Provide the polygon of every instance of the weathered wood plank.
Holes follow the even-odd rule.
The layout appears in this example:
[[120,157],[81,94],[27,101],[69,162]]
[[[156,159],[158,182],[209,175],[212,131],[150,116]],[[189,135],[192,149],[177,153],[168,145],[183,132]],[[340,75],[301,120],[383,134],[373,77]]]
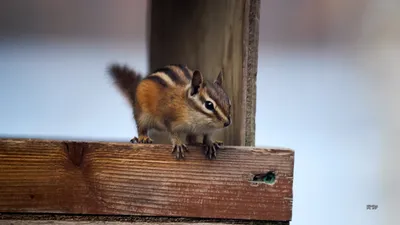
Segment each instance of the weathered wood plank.
[[245,0],[245,11],[243,23],[243,72],[242,76],[244,88],[243,99],[242,101],[245,103],[245,108],[244,119],[242,120],[245,132],[244,133],[244,146],[255,146],[255,133],[256,127],[255,123],[256,107],[256,84],[258,61],[259,32],[260,6],[260,0]]
[[137,225],[141,224],[154,225],[183,225],[187,224],[204,225],[225,225],[229,224],[242,225],[289,225],[289,221],[270,221],[248,220],[218,219],[191,218],[173,217],[157,217],[135,216],[118,216],[84,215],[73,215],[51,214],[0,214],[0,225],[7,224],[30,224],[71,224],[69,223],[78,224],[85,224],[83,225],[91,224],[95,225],[100,224],[116,224],[132,224]]
[[[139,222],[116,222],[110,221],[112,222],[106,221],[72,221],[48,221],[44,220],[40,221],[28,220],[29,221],[19,220],[7,220],[3,221],[0,221],[0,225],[188,225],[192,224],[197,225],[227,225],[231,223],[196,223],[192,222],[182,223],[159,223]],[[275,225],[275,222],[274,224],[266,222],[261,225]],[[251,223],[236,223],[239,225],[249,224]],[[282,225],[284,225],[283,222]]]
[[[187,64],[191,68],[200,69],[207,79],[215,79],[220,70],[224,70],[223,85],[232,101],[232,124],[216,134],[216,139],[224,141],[227,145],[244,146],[254,146],[255,140],[255,123],[256,81],[258,57],[259,14],[260,0],[151,0],[151,19],[149,25],[149,63],[151,71],[166,64],[175,63]],[[153,130],[150,134],[156,143],[169,143],[168,135]]]
[[[290,221],[292,213],[292,191],[294,152],[289,149],[267,149],[248,147],[227,147],[220,151],[217,160],[212,161],[206,160],[198,147],[190,146],[190,153],[186,155],[186,160],[178,161],[172,157],[169,145],[117,143],[58,141],[23,139],[0,139],[0,212],[88,214],[162,216],[208,218]],[[272,170],[276,175],[275,183],[271,184],[251,182],[253,174],[264,174]]]
[[230,223],[222,222],[177,222],[176,223],[172,222],[128,222],[106,221],[66,221],[44,220],[0,220],[0,225],[187,225],[191,224],[198,225],[226,225],[230,224],[243,225],[288,225],[288,222],[265,222],[261,223],[247,222]]

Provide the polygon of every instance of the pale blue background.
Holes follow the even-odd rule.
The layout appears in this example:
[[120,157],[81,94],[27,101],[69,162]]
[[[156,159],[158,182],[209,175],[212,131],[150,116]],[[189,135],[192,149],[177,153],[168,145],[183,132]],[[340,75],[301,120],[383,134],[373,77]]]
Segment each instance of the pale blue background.
[[[295,161],[293,225],[319,225],[358,224],[363,225],[398,224],[399,190],[399,179],[397,162],[400,158],[397,150],[400,127],[399,106],[400,33],[395,21],[400,19],[395,9],[400,7],[396,1],[376,1],[358,0],[351,4],[344,0],[336,1],[328,0],[324,3],[312,0],[298,1],[285,1],[263,0],[260,23],[260,41],[257,86],[256,146],[266,146],[270,145],[288,147],[296,151]],[[143,72],[147,71],[147,49],[145,24],[147,4],[145,0],[94,1],[5,0],[0,3],[0,136],[56,138],[60,139],[127,140],[135,134],[131,111],[126,102],[111,84],[105,73],[105,66],[112,61],[125,62]],[[366,204],[376,204],[380,207],[375,211],[366,210]]]

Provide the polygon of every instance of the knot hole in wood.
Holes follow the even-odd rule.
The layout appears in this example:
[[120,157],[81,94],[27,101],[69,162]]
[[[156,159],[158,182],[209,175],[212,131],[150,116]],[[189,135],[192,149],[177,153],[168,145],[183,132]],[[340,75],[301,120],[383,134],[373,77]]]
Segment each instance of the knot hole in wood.
[[252,183],[263,183],[267,184],[272,185],[275,183],[276,179],[276,175],[274,171],[268,171],[267,173],[263,173],[255,174],[254,175],[251,180]]

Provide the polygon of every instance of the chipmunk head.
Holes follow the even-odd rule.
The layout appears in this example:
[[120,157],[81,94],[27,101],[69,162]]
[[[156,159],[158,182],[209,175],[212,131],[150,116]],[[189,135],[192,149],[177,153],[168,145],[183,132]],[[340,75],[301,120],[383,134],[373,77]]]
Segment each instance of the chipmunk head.
[[213,82],[206,81],[200,71],[194,70],[190,86],[188,93],[188,100],[193,109],[193,117],[197,120],[192,122],[207,129],[217,129],[226,127],[231,124],[231,102],[229,97],[222,87],[222,75],[223,77],[222,70]]

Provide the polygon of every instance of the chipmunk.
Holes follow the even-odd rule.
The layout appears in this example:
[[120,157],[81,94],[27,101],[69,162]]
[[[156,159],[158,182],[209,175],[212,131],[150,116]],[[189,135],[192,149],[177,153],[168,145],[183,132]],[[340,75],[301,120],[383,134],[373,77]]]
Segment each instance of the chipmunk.
[[[153,141],[148,135],[148,130],[153,129],[160,131],[167,131],[173,146],[171,154],[175,154],[176,159],[183,159],[185,152],[189,152],[187,146],[179,137],[181,133],[186,135],[186,140],[188,145],[202,145],[205,156],[209,159],[216,158],[217,152],[222,146],[224,142],[218,141],[214,141],[211,137],[214,131],[227,127],[231,124],[231,101],[222,87],[222,70],[213,82],[206,81],[199,70],[192,70],[184,65],[175,64],[167,65],[154,71],[145,77],[125,65],[111,64],[108,69],[109,73],[117,87],[129,101],[133,110],[133,114],[137,127],[138,136],[131,139],[131,143],[152,143]],[[203,143],[196,143],[196,137],[201,134],[203,137]]]

